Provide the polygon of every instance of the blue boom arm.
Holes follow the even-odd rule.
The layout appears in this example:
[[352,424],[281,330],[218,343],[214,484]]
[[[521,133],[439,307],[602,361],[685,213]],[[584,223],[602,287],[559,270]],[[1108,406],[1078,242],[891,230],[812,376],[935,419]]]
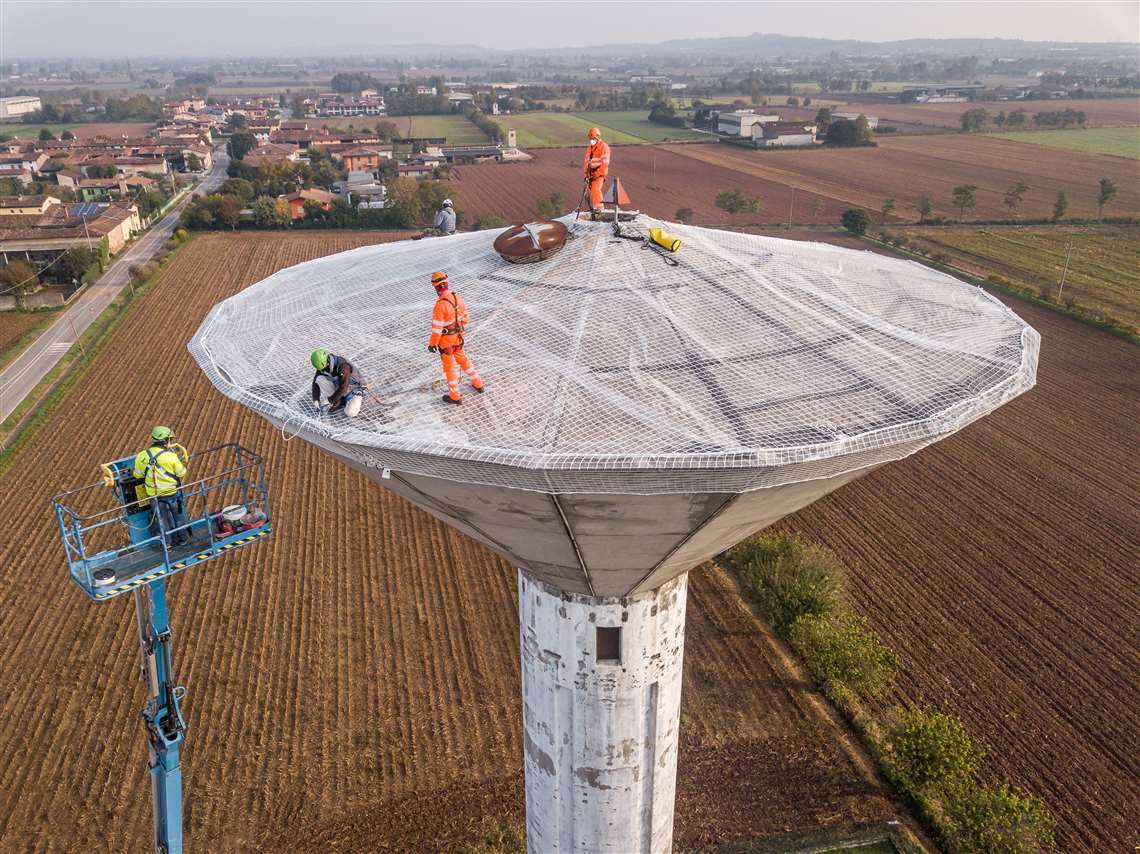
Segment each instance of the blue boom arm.
[[[190,455],[191,470],[201,474],[198,480],[180,485],[188,509],[186,521],[177,529],[167,529],[159,521],[152,501],[133,474],[135,456],[128,456],[102,465],[103,481],[63,493],[52,502],[71,577],[93,601],[102,602],[130,592],[134,595],[141,657],[141,675],[148,695],[141,716],[146,734],[153,799],[153,843],[157,854],[183,854],[181,749],[186,729],[179,707],[185,691],[174,684],[166,583],[171,575],[206,563],[270,536],[271,530],[264,462],[260,456],[235,442]],[[172,542],[177,531],[186,535],[187,543]],[[261,510],[242,522],[249,507]]]
[[157,854],[182,854],[182,807],[180,749],[186,728],[179,709],[179,702],[185,690],[174,686],[172,674],[172,646],[166,602],[166,583],[163,579],[134,590],[140,644],[142,677],[148,692],[146,704],[141,714],[146,732],[153,798],[154,846]]

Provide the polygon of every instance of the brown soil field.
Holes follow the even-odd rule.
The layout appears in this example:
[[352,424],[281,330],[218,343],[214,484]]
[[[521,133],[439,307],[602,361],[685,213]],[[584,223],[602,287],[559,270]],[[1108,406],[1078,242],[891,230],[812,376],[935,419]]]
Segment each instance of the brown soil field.
[[902,658],[896,699],[946,702],[976,736],[990,745],[992,766],[1044,797],[1059,820],[1058,840],[1064,852],[1132,850],[1140,841],[1136,818],[1140,795],[1140,691],[1137,687],[1140,597],[1135,578],[1140,561],[1140,461],[1135,440],[1140,408],[1139,350],[1130,343],[1046,309],[999,295],[1043,335],[1037,388],[951,438],[846,487],[781,523],[833,548],[847,564],[856,607]]
[[1071,110],[1086,112],[1088,127],[1140,126],[1140,98],[1113,98],[1109,99],[1048,100],[991,102],[971,102],[922,104],[854,103],[834,108],[840,112],[861,111],[892,123],[899,122],[939,127],[960,128],[960,115],[968,109],[983,108],[992,116],[1002,111],[1009,112],[1020,108],[1025,110],[1027,117],[1026,127],[1034,128],[1032,118],[1035,113]]
[[77,125],[71,130],[79,140],[98,136],[117,137],[123,136],[138,137],[143,135],[148,130],[154,127],[154,123],[142,122],[125,122],[121,123],[90,123]]
[[[611,176],[620,177],[635,208],[657,218],[674,220],[677,208],[692,208],[696,225],[742,225],[758,222],[787,222],[793,198],[792,189],[776,180],[751,176],[735,168],[735,161],[729,159],[727,167],[715,164],[698,165],[680,154],[688,149],[717,152],[722,146],[694,144],[664,147],[646,146],[613,146]],[[536,200],[553,192],[561,192],[568,211],[576,209],[582,188],[582,149],[545,149],[528,151],[535,157],[530,162],[460,166],[452,174],[461,209],[472,219],[481,214],[494,214],[509,222],[536,217]],[[836,222],[847,205],[800,186],[794,195],[793,221],[810,222],[812,200],[818,198],[823,206],[817,215],[819,222]],[[713,206],[718,192],[737,188],[747,196],[760,196],[761,212],[732,215]]]
[[1030,187],[1017,214],[1022,217],[1050,217],[1058,190],[1068,194],[1068,216],[1095,217],[1099,178],[1111,177],[1119,188],[1110,211],[1120,216],[1140,215],[1140,162],[1110,156],[1064,151],[984,136],[944,134],[935,136],[882,138],[874,148],[806,151],[755,151],[727,145],[670,146],[670,150],[678,155],[779,185],[791,186],[831,198],[830,210],[856,205],[877,211],[886,197],[896,197],[895,219],[918,221],[917,200],[922,191],[931,194],[936,216],[958,218],[958,211],[953,205],[951,191],[958,184],[977,185],[977,207],[966,215],[968,219],[1005,218],[1010,214],[1002,202],[1008,186],[1021,178]]
[[[189,689],[183,708],[189,728],[183,759],[188,847],[204,851],[305,851],[450,850],[476,839],[486,822],[518,822],[523,812],[517,606],[514,568],[301,441],[288,441],[262,420],[214,391],[184,347],[212,304],[288,264],[392,237],[358,232],[197,236],[170,265],[0,479],[0,581],[0,850],[126,851],[144,849],[150,832],[150,788],[145,765],[134,619],[129,597],[93,604],[69,582],[49,505],[50,495],[97,479],[96,463],[134,449],[154,423],[169,423],[192,449],[238,439],[266,455],[275,517],[273,538],[170,580],[176,679]],[[678,847],[747,840],[797,830],[847,830],[905,815],[810,689],[720,571],[704,567],[691,575],[676,831]],[[124,365],[131,365],[129,395],[123,396]],[[308,383],[306,366],[298,365],[298,383]]]

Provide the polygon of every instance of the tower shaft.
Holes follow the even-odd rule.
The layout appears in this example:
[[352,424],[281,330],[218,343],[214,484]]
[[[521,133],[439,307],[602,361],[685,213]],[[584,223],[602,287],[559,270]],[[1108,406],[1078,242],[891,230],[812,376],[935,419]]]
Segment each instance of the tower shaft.
[[651,591],[631,597],[595,597],[561,592],[520,568],[519,593],[528,851],[533,852],[666,852],[671,850],[680,712],[687,572]]

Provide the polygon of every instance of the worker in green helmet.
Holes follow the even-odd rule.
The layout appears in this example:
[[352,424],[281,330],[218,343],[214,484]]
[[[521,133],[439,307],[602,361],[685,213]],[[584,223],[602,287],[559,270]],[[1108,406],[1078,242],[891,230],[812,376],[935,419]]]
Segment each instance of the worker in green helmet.
[[151,498],[157,529],[167,537],[168,545],[182,545],[190,541],[190,532],[187,526],[186,506],[181,487],[188,470],[185,457],[185,450],[173,443],[173,432],[169,427],[157,426],[150,432],[150,445],[136,456],[133,472],[135,477],[142,480],[146,494]]
[[312,352],[310,359],[312,365],[316,372],[312,382],[311,393],[314,404],[321,413],[343,411],[346,416],[353,417],[359,414],[363,401],[364,393],[368,386],[353,364],[346,358],[332,353],[324,349],[317,349]]

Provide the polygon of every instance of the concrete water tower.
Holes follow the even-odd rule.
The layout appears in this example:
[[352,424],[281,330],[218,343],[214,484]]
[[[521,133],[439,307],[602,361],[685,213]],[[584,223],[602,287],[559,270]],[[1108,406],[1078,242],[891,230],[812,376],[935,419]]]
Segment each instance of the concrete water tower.
[[[642,217],[624,229],[634,238],[666,226],[684,241],[675,266],[645,241],[615,238],[608,223],[574,223],[562,252],[542,262],[511,265],[494,253],[490,232],[367,247],[285,269],[215,307],[189,346],[199,364],[221,391],[482,543],[518,567],[528,845],[531,851],[669,851],[672,836],[688,570],[751,534],[883,464],[907,456],[968,424],[1034,385],[1039,336],[1002,304],[980,290],[914,263],[838,248],[661,223]],[[428,281],[433,270],[445,270],[472,313],[466,348],[489,388],[455,408],[440,403],[439,361],[425,351],[435,295]],[[319,345],[351,358],[371,381],[373,394],[358,418],[317,416],[309,400],[308,352]]]

